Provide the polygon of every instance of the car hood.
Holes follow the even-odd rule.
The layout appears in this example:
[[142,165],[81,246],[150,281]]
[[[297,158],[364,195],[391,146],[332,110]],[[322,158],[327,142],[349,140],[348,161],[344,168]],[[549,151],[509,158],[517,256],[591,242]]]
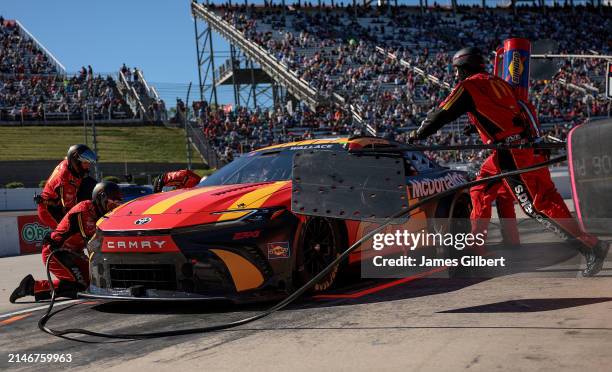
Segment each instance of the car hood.
[[133,200],[120,206],[98,221],[98,227],[104,231],[110,230],[117,231],[169,229],[200,224],[234,220],[244,216],[247,212],[218,213],[225,211],[277,206],[289,206],[291,181],[279,181],[247,184],[211,186],[160,193],[154,194]]

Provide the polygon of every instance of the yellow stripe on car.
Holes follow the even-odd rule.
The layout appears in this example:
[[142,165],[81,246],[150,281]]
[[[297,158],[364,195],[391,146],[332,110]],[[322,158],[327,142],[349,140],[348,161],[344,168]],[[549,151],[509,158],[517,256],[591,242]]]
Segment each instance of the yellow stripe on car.
[[[242,209],[248,208],[250,209],[259,207],[265,203],[277,190],[288,183],[288,181],[279,181],[257,189],[244,195],[234,202],[227,210]],[[218,221],[225,221],[237,219],[242,217],[249,213],[248,211],[242,211],[238,212],[229,212],[221,214],[221,215]]]
[[170,197],[157,203],[150,207],[141,214],[145,215],[150,214],[154,215],[157,214],[162,214],[176,204],[192,197],[197,196],[216,189],[220,188],[221,186],[216,186],[210,187],[199,188],[183,192]]
[[226,250],[218,249],[211,249],[211,251],[221,259],[228,269],[229,271],[237,291],[239,292],[259,287],[264,282],[264,278],[259,269],[245,258],[235,253]]
[[301,146],[319,144],[323,145],[326,144],[340,144],[349,142],[347,137],[340,137],[342,138],[331,139],[309,140],[300,141],[284,143],[270,146],[258,150],[255,152],[262,152],[271,150],[284,148],[296,146]]

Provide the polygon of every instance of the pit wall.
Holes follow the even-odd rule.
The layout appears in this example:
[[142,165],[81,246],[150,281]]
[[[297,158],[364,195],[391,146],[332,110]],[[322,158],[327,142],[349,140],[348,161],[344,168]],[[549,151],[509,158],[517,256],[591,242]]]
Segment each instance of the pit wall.
[[35,211],[23,211],[21,212],[6,212],[0,214],[0,257],[16,256],[36,253],[40,253],[42,248],[42,241],[45,235],[50,229],[39,221]]

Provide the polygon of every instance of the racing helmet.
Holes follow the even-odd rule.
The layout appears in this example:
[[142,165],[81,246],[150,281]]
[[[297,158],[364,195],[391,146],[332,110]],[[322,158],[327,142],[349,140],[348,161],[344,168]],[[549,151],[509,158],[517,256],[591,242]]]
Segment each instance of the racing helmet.
[[102,181],[97,184],[94,188],[92,194],[92,200],[95,206],[102,215],[107,213],[117,207],[122,203],[122,196],[121,191],[119,187],[116,183],[108,181]]
[[457,72],[459,80],[463,80],[468,77],[474,74],[485,71],[485,60],[479,48],[475,47],[468,47],[461,49],[455,53],[452,59],[452,63],[453,67],[457,68]]
[[91,200],[93,190],[97,183],[95,179],[89,176],[85,176],[81,181],[81,183],[77,192],[77,200],[78,202],[86,200]]
[[68,150],[67,157],[70,168],[77,173],[82,176],[84,176],[89,173],[89,169],[96,163],[96,154],[87,146],[83,144],[77,144],[71,146]]

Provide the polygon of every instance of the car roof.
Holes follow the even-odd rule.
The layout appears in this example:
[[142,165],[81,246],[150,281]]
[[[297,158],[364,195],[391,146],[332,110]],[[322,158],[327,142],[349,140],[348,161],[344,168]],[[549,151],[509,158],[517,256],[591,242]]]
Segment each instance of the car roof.
[[394,143],[390,141],[382,138],[376,137],[360,136],[362,137],[341,137],[306,140],[284,143],[266,147],[257,150],[254,152],[266,152],[272,150],[301,146],[322,145],[336,144],[341,145],[352,143],[356,143],[364,147],[370,145],[375,144],[382,145],[380,144],[389,145]]

